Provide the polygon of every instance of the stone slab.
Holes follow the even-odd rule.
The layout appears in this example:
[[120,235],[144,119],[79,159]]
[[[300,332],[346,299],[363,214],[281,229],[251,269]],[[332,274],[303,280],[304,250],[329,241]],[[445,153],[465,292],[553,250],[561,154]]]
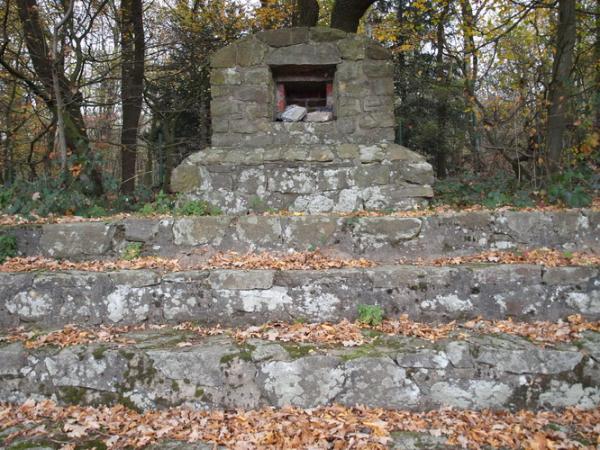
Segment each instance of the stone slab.
[[[373,217],[338,217],[333,215],[273,216],[250,215],[239,217],[224,216],[210,217],[183,217],[171,219],[140,219],[132,218],[111,222],[60,224],[33,226],[6,227],[4,232],[14,235],[17,239],[18,248],[23,256],[59,255],[74,260],[113,258],[130,242],[141,242],[143,255],[176,256],[196,250],[239,251],[303,251],[317,248],[387,262],[403,258],[429,258],[464,255],[489,250],[503,250],[547,247],[567,251],[581,250],[600,252],[600,212],[588,209],[574,209],[561,211],[484,211],[411,218],[391,216]],[[100,245],[82,247],[93,235]],[[346,188],[348,202],[356,200]],[[343,185],[344,176],[334,182]],[[260,199],[253,199],[259,207]]]
[[[455,336],[434,343],[413,338],[397,337],[382,338],[368,345],[350,348],[276,342],[253,339],[241,345],[224,335],[199,339],[185,333],[164,330],[133,333],[126,337],[134,342],[125,346],[114,344],[87,344],[60,349],[50,346],[28,351],[20,344],[0,347],[0,356],[20,354],[3,360],[6,366],[0,378],[0,402],[22,402],[28,398],[49,398],[63,404],[105,404],[126,403],[142,410],[158,409],[179,405],[196,409],[253,409],[266,406],[310,408],[334,403],[422,411],[447,407],[475,409],[549,409],[570,406],[594,408],[600,405],[600,379],[585,375],[599,369],[600,362],[579,349],[584,345],[561,344],[553,348],[536,346],[525,339],[501,334],[492,338],[466,333],[459,341]],[[457,344],[462,350],[460,362],[455,357]],[[546,370],[548,360],[552,365],[552,371]],[[469,368],[465,368],[464,360],[470,362]]]
[[405,314],[417,321],[443,322],[480,317],[491,319],[513,318],[520,321],[557,320],[577,313],[591,320],[600,320],[600,267],[552,268],[551,283],[546,282],[546,273],[544,267],[532,265],[468,265],[447,267],[398,265],[363,269],[301,270],[279,271],[260,270],[250,271],[221,270],[168,273],[146,270],[108,272],[0,273],[0,328],[27,325],[42,327],[60,326],[71,323],[82,325],[195,322],[228,326],[258,325],[272,321],[304,320],[311,322],[355,320],[359,304],[379,305],[390,319]]

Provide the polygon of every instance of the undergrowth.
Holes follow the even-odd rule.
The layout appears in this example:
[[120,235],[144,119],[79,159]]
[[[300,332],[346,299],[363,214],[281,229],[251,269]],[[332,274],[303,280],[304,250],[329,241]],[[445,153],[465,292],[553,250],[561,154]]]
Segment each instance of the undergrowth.
[[530,182],[516,180],[512,175],[505,172],[500,172],[491,176],[468,174],[458,178],[449,178],[437,181],[434,187],[435,191],[434,204],[461,207],[480,205],[490,208],[495,208],[504,206],[525,207],[554,204],[570,207],[583,207],[590,206],[594,196],[600,188],[600,176],[589,168],[568,169],[556,176],[543,187],[537,186]]

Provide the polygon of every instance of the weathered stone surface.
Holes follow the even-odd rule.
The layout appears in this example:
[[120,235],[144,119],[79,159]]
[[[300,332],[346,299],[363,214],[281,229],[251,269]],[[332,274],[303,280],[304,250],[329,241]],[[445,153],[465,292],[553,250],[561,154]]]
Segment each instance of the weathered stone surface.
[[[343,144],[339,146],[313,145],[281,146],[260,148],[221,149],[217,148],[207,149],[199,156],[191,155],[173,174],[173,186],[181,185],[188,199],[201,199],[217,205],[226,213],[239,214],[250,210],[261,211],[268,209],[290,209],[309,212],[350,211],[360,209],[388,208],[395,209],[411,208],[418,204],[425,204],[432,195],[433,169],[422,157],[401,146],[389,144],[358,145]],[[318,123],[280,123],[281,126],[297,127],[297,133],[304,137],[311,126],[327,126],[332,122]],[[246,128],[247,121],[236,121],[229,122],[240,131],[252,131]],[[198,187],[191,192],[185,191],[195,176],[198,180]],[[272,195],[277,194],[306,194],[301,198]],[[304,108],[294,107],[302,113],[289,119],[296,119],[306,112]],[[225,178],[229,180],[227,184],[220,183]],[[193,171],[190,167],[196,167],[198,171]],[[299,161],[307,163],[298,166]]]
[[307,113],[307,109],[304,107],[296,105],[289,105],[286,109],[281,116],[283,121],[288,122],[299,122],[305,117]]
[[[394,139],[393,84],[389,52],[367,38],[325,27],[270,30],[246,37],[216,52],[212,58],[211,86],[212,90],[211,113],[213,118],[212,145],[233,148],[245,147],[259,148],[265,145],[314,145],[353,143],[373,144]],[[271,73],[271,67],[295,65],[337,65],[334,80],[334,118],[326,122],[327,126],[314,126],[324,122],[309,122],[302,130],[284,126],[274,120],[275,83]],[[357,118],[367,113],[375,114],[367,118],[362,129],[357,126]],[[235,102],[252,103],[254,107],[248,108]],[[362,103],[364,98],[377,99]],[[364,61],[366,50],[370,56]]]
[[173,170],[171,178],[171,190],[175,192],[180,192],[184,193],[193,191],[203,184],[200,174],[199,166],[192,164],[181,164]]
[[320,43],[319,45],[299,44],[273,50],[266,57],[266,63],[270,65],[332,65],[341,63],[341,58],[338,50],[335,44],[329,43]]
[[[222,251],[264,251],[317,248],[361,256],[381,261],[393,261],[399,258],[422,258],[464,255],[492,249],[520,249],[546,247],[567,251],[582,249],[600,252],[600,224],[597,217],[590,209],[544,212],[539,227],[513,236],[497,228],[508,211],[457,213],[417,218],[406,218],[393,216],[352,218],[303,216],[298,217],[250,215],[238,217],[195,217],[168,219],[127,219],[106,224],[111,229],[112,241],[103,247],[88,249],[88,253],[71,253],[69,259],[75,260],[114,257],[130,242],[142,242],[144,254],[169,256],[209,246]],[[19,250],[23,256],[47,255],[71,245],[71,241],[83,243],[90,233],[85,229],[89,224],[97,231],[98,224],[80,223],[66,234],[60,234],[63,224],[51,224],[43,226],[23,226],[7,228],[6,232],[16,237]],[[338,204],[346,205],[345,210],[361,206],[363,189],[349,186],[350,176],[347,168],[321,173],[311,184],[314,188],[328,191],[339,190]],[[595,268],[583,267],[545,268],[542,275],[544,283],[550,286],[559,285],[567,279],[593,290]],[[573,293],[569,294],[567,301],[591,312],[598,312],[600,298]],[[248,194],[248,204],[267,210],[278,199],[272,194],[266,195],[264,190],[260,197]],[[254,183],[256,191],[268,183],[255,172],[240,172],[240,178],[248,177],[247,187]],[[376,165],[366,164],[357,173],[371,174],[371,180],[375,181],[377,174]],[[217,189],[233,189],[233,180],[228,178]],[[521,212],[520,214],[540,217],[539,211]],[[358,147],[348,147],[352,154],[358,154]],[[569,223],[558,230],[555,223]],[[51,237],[42,238],[47,231]],[[218,180],[214,173],[213,184]],[[354,182],[359,182],[355,175]]]
[[40,241],[40,245],[44,255],[56,258],[76,258],[82,255],[91,256],[100,255],[107,252],[111,247],[112,239],[116,230],[112,225],[99,222],[91,222],[89,223],[71,223],[47,225],[43,226]]
[[[366,303],[380,305],[391,318],[405,313],[416,320],[444,321],[482,316],[491,319],[512,317],[518,320],[556,320],[576,313],[594,321],[600,318],[600,311],[588,309],[585,302],[574,303],[570,300],[574,294],[582,298],[599,298],[598,268],[590,269],[589,277],[583,284],[580,275],[571,280],[567,267],[560,283],[549,285],[543,282],[541,266],[526,265],[470,266],[450,267],[406,266],[386,266],[369,269],[345,269],[322,271],[242,271],[216,270],[161,274],[148,270],[101,273],[71,272],[30,275],[26,273],[1,273],[0,280],[3,290],[0,296],[0,326],[15,326],[26,323],[42,326],[56,326],[70,323],[89,324],[128,324],[146,322],[162,323],[177,320],[191,320],[203,323],[228,325],[257,324],[278,320],[338,321],[344,318],[356,319],[358,304]],[[562,360],[562,353],[544,355],[546,362],[540,357],[533,359],[530,353],[527,360],[505,360],[505,370],[520,373],[531,371],[551,373],[557,367],[577,365],[578,361]],[[328,232],[324,223],[324,239],[335,239]],[[481,352],[481,361],[486,362],[487,355]]]
[[[579,369],[582,365],[597,371],[599,363],[575,346],[559,345],[553,349],[534,345],[524,339],[501,335],[487,340],[469,333],[458,341],[455,335],[436,343],[398,336],[363,346],[349,348],[290,343],[278,343],[253,339],[241,345],[226,336],[199,338],[186,332],[162,329],[133,332],[125,337],[133,343],[124,346],[116,344],[90,344],[58,349],[50,346],[28,351],[19,344],[0,347],[2,354],[20,354],[19,358],[4,359],[0,376],[0,401],[21,401],[26,398],[52,398],[60,403],[97,404],[113,404],[124,399],[142,410],[180,405],[198,409],[216,408],[227,409],[294,406],[306,408],[337,403],[399,409],[428,410],[444,407],[483,409],[559,408],[576,405],[585,408],[596,408],[600,403],[600,382],[598,378],[586,378]],[[528,372],[527,376],[517,375],[505,367],[505,360],[554,359],[556,352],[564,353],[563,361],[580,361],[573,369],[572,364],[560,365],[550,372],[545,370]],[[461,346],[464,354],[457,364],[438,348],[450,348],[455,344]],[[459,362],[467,358],[474,364],[467,369]],[[477,360],[483,351],[489,356],[485,361]]]
[[309,28],[299,27],[298,28],[270,30],[264,31],[256,34],[256,37],[272,47],[284,47],[292,45],[302,44],[308,42],[309,36]]

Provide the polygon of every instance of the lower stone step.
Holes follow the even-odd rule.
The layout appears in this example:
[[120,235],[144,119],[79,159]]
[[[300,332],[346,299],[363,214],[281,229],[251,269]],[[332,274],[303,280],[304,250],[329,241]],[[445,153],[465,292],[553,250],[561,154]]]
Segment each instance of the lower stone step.
[[49,399],[68,404],[123,404],[143,410],[183,405],[194,409],[226,409],[293,406],[307,408],[335,404],[425,411],[445,407],[464,409],[528,409],[570,407],[594,408],[600,405],[600,333],[585,331],[577,341],[541,346],[524,338],[506,334],[488,335],[466,332],[435,341],[400,336],[380,335],[367,344],[351,347],[249,339],[239,342],[228,336],[211,336],[194,340],[190,332],[167,329],[135,331],[128,334],[126,343],[82,344],[60,349],[50,345],[28,350],[20,341],[0,347],[0,401],[18,403],[31,399]]
[[354,320],[360,304],[379,305],[390,319],[407,313],[412,320],[443,322],[458,319],[482,317],[486,319],[547,320],[555,321],[573,314],[581,314],[586,320],[600,319],[600,267],[546,267],[534,265],[479,265],[444,266],[392,266],[327,270],[248,270],[218,270],[166,273],[150,270],[106,272],[76,272],[0,273],[0,327],[11,327],[23,324],[45,327],[76,323],[82,326],[104,324],[171,323],[186,321],[227,326],[240,326],[277,321],[305,320],[311,322]]

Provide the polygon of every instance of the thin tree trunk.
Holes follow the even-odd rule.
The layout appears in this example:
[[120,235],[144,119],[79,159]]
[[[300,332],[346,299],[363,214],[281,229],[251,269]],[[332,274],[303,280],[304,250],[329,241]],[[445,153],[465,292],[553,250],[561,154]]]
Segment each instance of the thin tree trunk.
[[142,0],[121,0],[121,49],[122,53],[121,78],[122,127],[121,134],[121,176],[122,180],[121,191],[128,194],[133,193],[135,186],[137,140],[142,104],[145,44],[144,37]]
[[464,89],[466,102],[468,109],[468,130],[471,148],[473,167],[476,172],[480,172],[483,168],[483,164],[481,160],[481,141],[477,113],[477,106],[475,96],[475,84],[478,74],[478,58],[473,35],[474,29],[474,17],[470,0],[461,0],[461,7],[463,23],[463,40],[464,51],[463,68],[465,79],[465,85]]
[[319,5],[317,0],[296,0],[295,8],[295,12],[292,23],[293,26],[307,26],[309,27],[316,26],[318,21],[319,15]]
[[[441,178],[446,177],[447,173],[447,151],[446,132],[448,117],[447,92],[443,92],[438,95],[436,110],[437,120],[436,153],[435,159],[437,176]],[[436,80],[440,89],[445,89],[446,84],[444,81],[446,78],[444,68],[443,51],[445,44],[445,38],[444,27],[451,2],[447,1],[437,23],[436,42]]]
[[553,73],[549,88],[548,99],[548,113],[546,135],[546,157],[547,177],[555,174],[560,170],[564,141],[564,137],[567,126],[570,91],[572,82],[571,77],[573,62],[574,49],[576,38],[576,0],[559,0],[559,14],[556,38],[556,45],[553,66]]

